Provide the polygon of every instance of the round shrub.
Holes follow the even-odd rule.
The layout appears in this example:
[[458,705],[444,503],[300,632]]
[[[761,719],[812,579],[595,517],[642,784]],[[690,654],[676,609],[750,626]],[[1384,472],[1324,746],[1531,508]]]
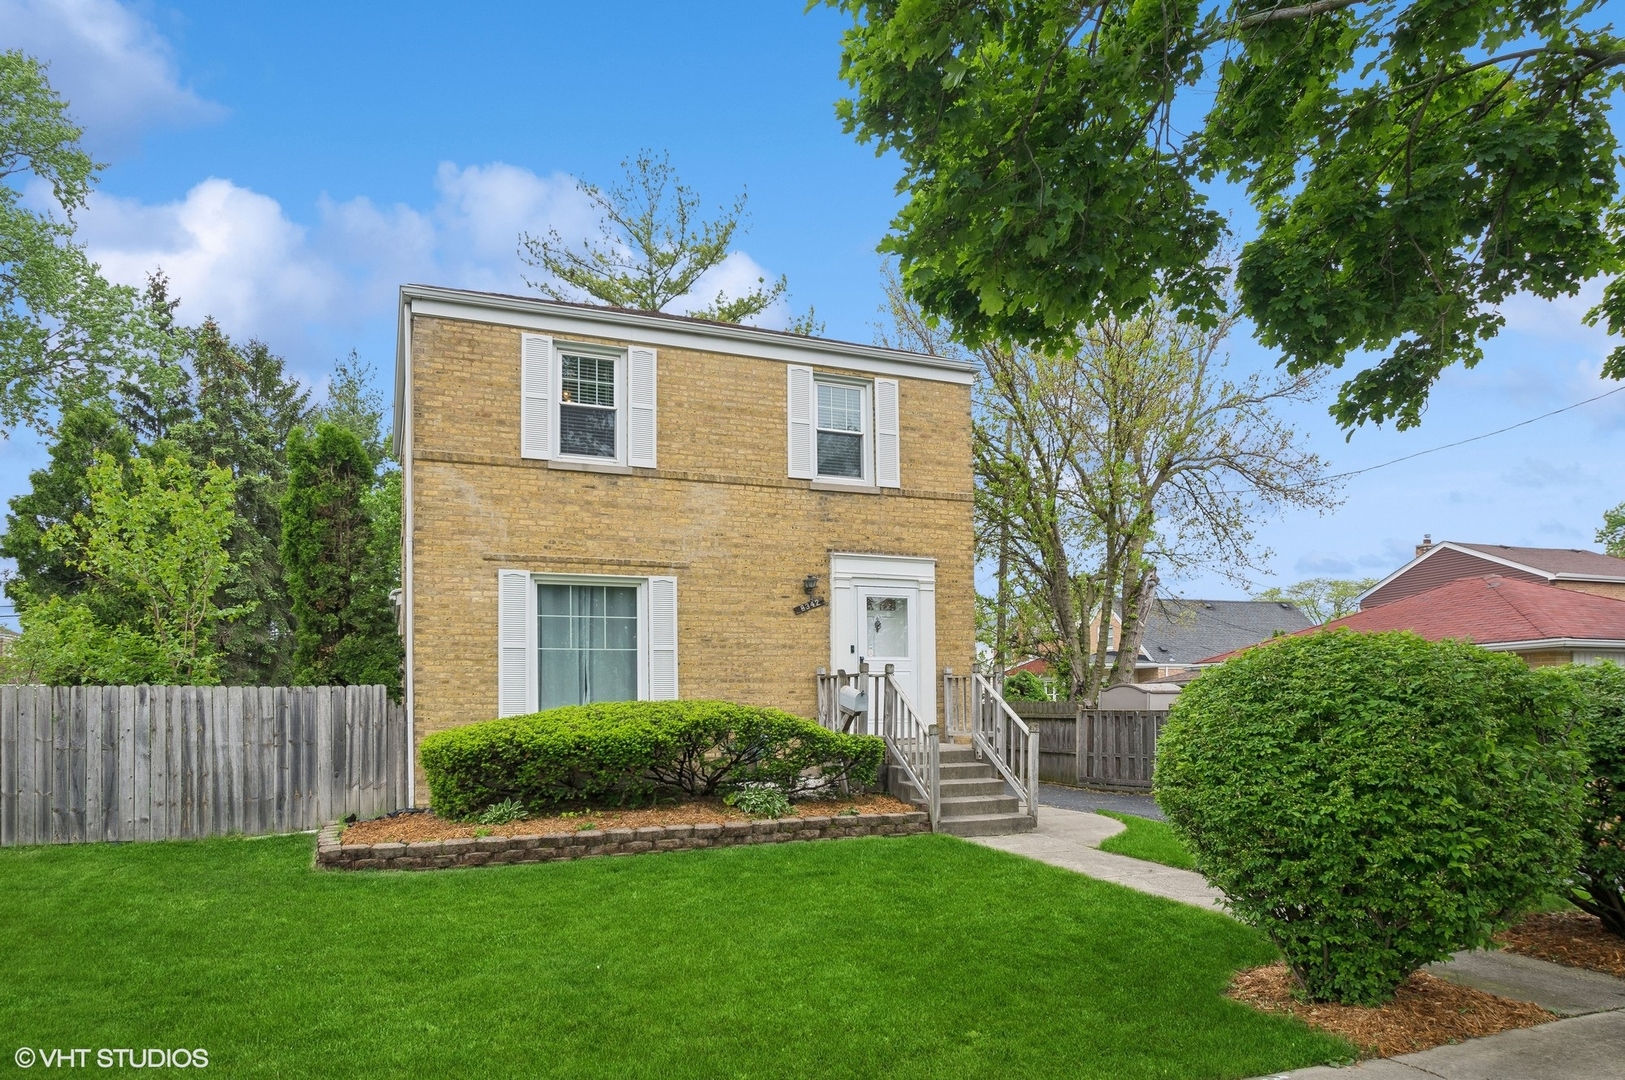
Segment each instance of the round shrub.
[[1032,672],[1023,670],[1006,678],[1003,696],[1007,701],[1012,700],[1044,701],[1049,699],[1042,680]]
[[1574,882],[1579,892],[1570,897],[1575,905],[1601,919],[1607,930],[1625,937],[1625,670],[1612,664],[1565,669],[1580,692],[1580,708],[1585,727],[1587,770],[1580,826],[1580,856]]
[[1189,684],[1173,708],[1158,747],[1155,787],[1159,804],[1211,883],[1224,892],[1234,914],[1274,939],[1311,1000],[1380,1004],[1418,967],[1485,942],[1532,901],[1568,876],[1576,851],[1580,754],[1570,743],[1573,691],[1560,676],[1528,670],[1519,659],[1460,642],[1431,643],[1409,632],[1362,634],[1344,630],[1277,640],[1232,659]]
[[447,818],[466,818],[509,798],[533,809],[564,803],[629,799],[663,787],[691,795],[709,795],[746,785],[768,784],[789,796],[819,785],[873,782],[885,753],[882,739],[829,731],[815,723],[779,710],[712,701],[635,701],[565,707],[522,716],[487,721],[435,733],[421,741],[420,756],[435,812]]

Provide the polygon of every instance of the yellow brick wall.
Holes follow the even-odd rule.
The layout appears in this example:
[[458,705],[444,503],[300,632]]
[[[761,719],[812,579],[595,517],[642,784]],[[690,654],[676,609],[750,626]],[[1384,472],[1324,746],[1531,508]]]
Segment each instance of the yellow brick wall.
[[1558,588],[1621,600],[1625,600],[1625,583],[1574,581],[1555,581],[1551,583]]
[[564,470],[519,457],[520,329],[418,315],[413,322],[413,600],[416,733],[424,734],[496,715],[497,570],[677,577],[679,691],[684,698],[719,698],[815,714],[814,668],[830,663],[829,607],[795,616],[805,575],[816,574],[827,598],[830,551],[930,557],[937,560],[937,665],[969,670],[974,649],[969,387],[900,377],[901,489],[880,494],[823,491],[787,477],[786,364],[777,361],[664,347],[658,349],[657,469],[619,475]]
[[1536,668],[1567,665],[1572,662],[1572,650],[1544,650],[1516,653],[1530,668]]

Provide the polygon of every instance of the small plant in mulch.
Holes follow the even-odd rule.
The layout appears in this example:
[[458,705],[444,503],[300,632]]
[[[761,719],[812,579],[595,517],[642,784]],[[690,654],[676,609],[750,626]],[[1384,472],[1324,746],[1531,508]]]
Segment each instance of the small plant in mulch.
[[1308,1002],[1286,964],[1279,963],[1238,973],[1227,992],[1231,998],[1264,1011],[1290,1013],[1315,1028],[1346,1038],[1356,1046],[1361,1057],[1389,1057],[1514,1029],[1542,1024],[1558,1018],[1536,1005],[1503,998],[1419,972],[1411,973],[1385,1005],[1367,1006]]
[[790,801],[780,788],[768,784],[737,789],[725,796],[724,802],[754,818],[781,818],[790,816],[792,812]]
[[476,818],[477,823],[484,826],[504,825],[525,819],[528,815],[525,807],[517,800],[510,798],[486,807]]

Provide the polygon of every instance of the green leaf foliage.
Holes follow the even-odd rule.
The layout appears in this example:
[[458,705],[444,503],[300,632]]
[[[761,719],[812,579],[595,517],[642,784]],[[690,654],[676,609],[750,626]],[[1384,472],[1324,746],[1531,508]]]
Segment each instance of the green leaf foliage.
[[[1625,81],[1625,43],[1599,15],[1600,0],[1345,0],[1308,4],[1034,0],[827,0],[855,19],[843,39],[842,75],[855,95],[837,106],[848,131],[901,159],[906,202],[881,248],[897,255],[908,293],[974,345],[996,341],[1062,348],[1076,327],[1131,315],[1159,296],[1201,325],[1226,311],[1222,283],[1234,271],[1242,311],[1293,373],[1376,359],[1346,382],[1331,412],[1343,426],[1394,419],[1401,429],[1418,424],[1430,387],[1451,364],[1474,365],[1504,322],[1498,304],[1521,291],[1547,298],[1575,294],[1588,279],[1612,277],[1591,317],[1625,330],[1625,213],[1610,112]],[[1257,230],[1233,266],[1220,256],[1228,229],[1205,188],[1219,178],[1244,185]],[[1625,378],[1625,345],[1608,359],[1604,374]]]
[[1527,669],[1518,659],[1457,641],[1430,642],[1408,632],[1362,634],[1341,630],[1283,639],[1255,648],[1204,674],[1181,693],[1158,745],[1156,800],[1208,879],[1225,893],[1234,915],[1274,939],[1311,1000],[1380,1004],[1414,970],[1460,949],[1479,946],[1571,871],[1577,852],[1581,754],[1571,733],[1573,688],[1559,676]]
[[1598,531],[1595,538],[1597,542],[1605,545],[1605,549],[1608,554],[1617,558],[1625,558],[1625,502],[1605,512],[1603,525]]
[[1044,701],[1050,699],[1042,680],[1032,672],[1023,670],[1007,677],[1004,687],[1003,697],[1008,700]]
[[1625,938],[1625,670],[1612,664],[1564,669],[1580,690],[1581,713],[1585,722],[1588,766],[1580,826],[1581,853],[1574,882],[1578,891],[1569,897],[1575,905],[1601,919],[1606,929]]
[[[85,574],[92,587],[78,594],[57,594],[21,609],[22,635],[14,647],[16,666],[39,681],[57,684],[144,682],[207,686],[218,681],[217,629],[244,613],[244,607],[220,608],[215,598],[232,567],[227,541],[236,521],[233,508],[235,482],[228,471],[212,465],[196,470],[185,460],[168,455],[160,462],[137,456],[124,465],[108,452],[99,452],[86,475],[90,506],[70,522],[55,522],[41,538],[45,549],[63,552],[68,565]],[[95,597],[116,598],[112,603],[92,603]]]
[[386,685],[399,694],[401,648],[389,595],[395,566],[382,551],[374,520],[376,479],[371,458],[353,430],[322,421],[312,437],[297,429],[288,438],[289,477],[281,508],[281,554],[295,626],[294,681],[301,685]]
[[510,798],[536,809],[564,803],[621,800],[658,788],[699,796],[765,783],[790,796],[823,784],[873,783],[885,753],[882,739],[829,731],[815,723],[778,710],[713,701],[638,701],[571,706],[523,716],[486,721],[431,734],[420,743],[420,757],[436,814],[457,820]]
[[[135,290],[109,284],[74,239],[73,213],[84,206],[100,168],[78,144],[82,131],[69,119],[65,103],[50,87],[41,63],[17,50],[0,50],[0,424],[43,426],[55,407],[80,402],[104,385],[131,336]],[[57,213],[41,212],[25,206],[23,190],[30,179],[49,192]]]

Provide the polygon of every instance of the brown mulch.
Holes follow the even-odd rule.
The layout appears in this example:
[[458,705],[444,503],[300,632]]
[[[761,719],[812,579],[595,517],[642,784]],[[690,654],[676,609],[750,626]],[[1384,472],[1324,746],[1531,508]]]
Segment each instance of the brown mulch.
[[1305,1003],[1293,998],[1295,983],[1284,962],[1239,972],[1228,991],[1230,997],[1264,1011],[1291,1012],[1311,1026],[1341,1036],[1355,1044],[1361,1057],[1391,1057],[1512,1029],[1535,1026],[1558,1018],[1536,1005],[1507,999],[1449,982],[1422,972],[1415,972],[1386,1005],[1374,1007]]
[[[530,818],[504,825],[484,826],[473,823],[447,821],[429,813],[413,813],[350,824],[339,841],[346,845],[394,842],[402,843],[475,837],[477,829],[481,836],[523,836],[597,829],[716,823],[750,820],[747,814],[724,804],[720,798],[703,798],[644,809],[593,809]],[[859,795],[851,798],[793,803],[792,815],[805,817],[832,816],[850,808],[866,814],[911,812],[916,808],[887,795]]]
[[1509,951],[1574,967],[1583,968],[1625,978],[1625,939],[1608,932],[1597,917],[1578,911],[1532,914],[1494,939]]

